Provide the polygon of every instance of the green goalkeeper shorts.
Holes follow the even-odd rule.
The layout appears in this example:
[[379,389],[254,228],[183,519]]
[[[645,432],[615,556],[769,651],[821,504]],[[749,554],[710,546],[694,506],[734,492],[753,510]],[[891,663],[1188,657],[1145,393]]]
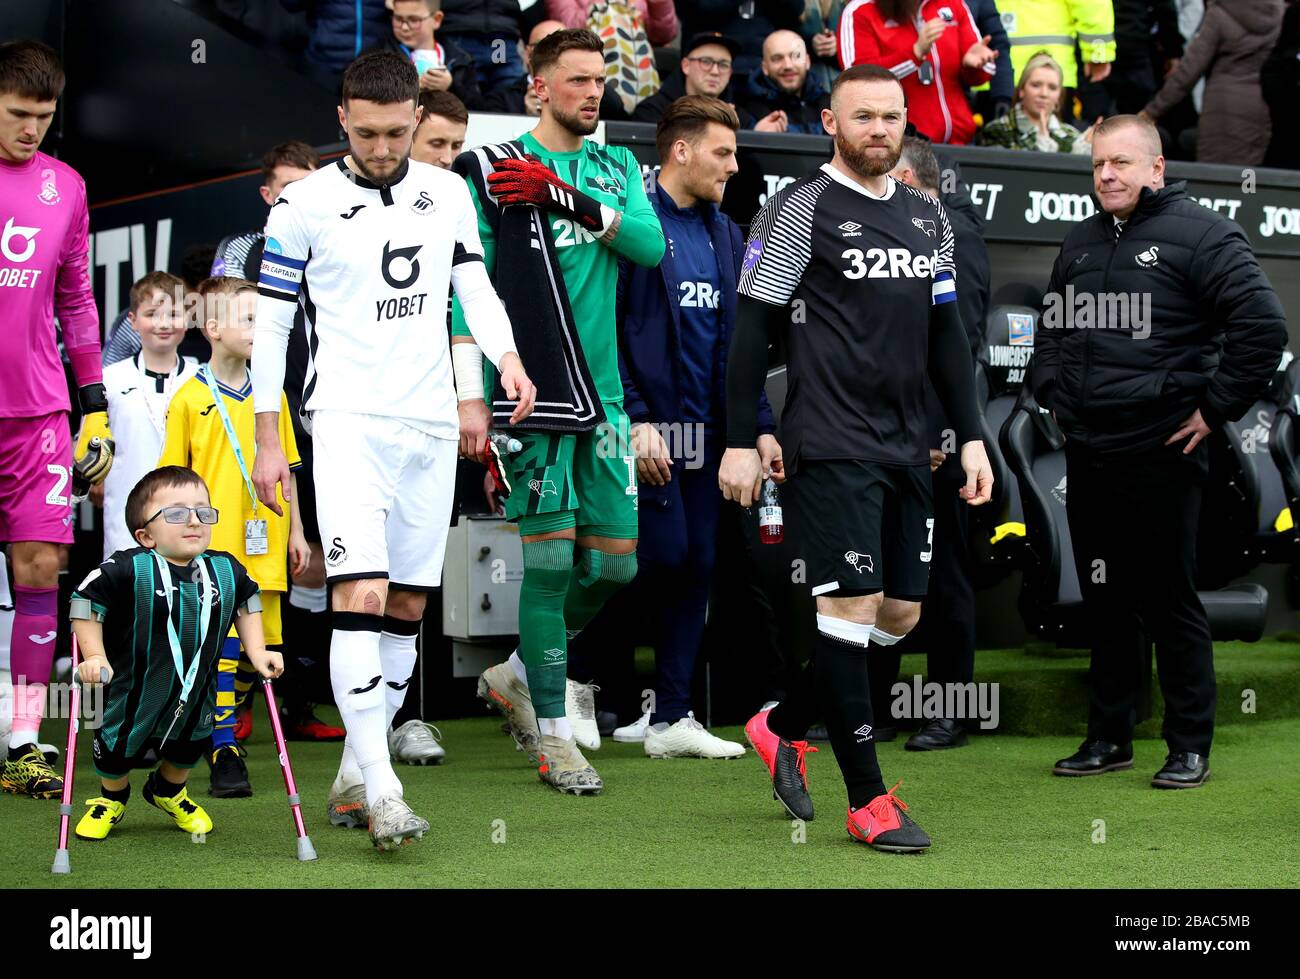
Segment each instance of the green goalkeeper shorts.
[[521,535],[535,535],[576,528],[577,536],[600,536],[634,540],[638,535],[638,503],[635,459],[631,448],[629,419],[619,403],[604,403],[606,421],[592,431],[573,434],[538,432],[512,432],[524,446],[521,451],[505,458],[512,489],[505,508],[508,519],[517,522]]

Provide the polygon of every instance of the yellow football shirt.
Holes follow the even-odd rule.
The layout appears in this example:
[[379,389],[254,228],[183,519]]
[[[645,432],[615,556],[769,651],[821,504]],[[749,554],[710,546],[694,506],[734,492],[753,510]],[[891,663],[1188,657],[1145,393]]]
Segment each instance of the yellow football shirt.
[[[219,519],[213,530],[210,548],[227,551],[238,558],[263,591],[287,591],[287,552],[290,527],[289,507],[280,491],[276,496],[284,515],[279,517],[259,502],[255,510],[209,387],[201,377],[193,377],[176,392],[168,408],[165,440],[158,466],[175,465],[191,467],[207,484],[212,505],[219,510]],[[217,382],[250,471],[255,459],[255,421],[251,382],[247,381],[239,391]],[[279,417],[279,439],[292,471],[301,466],[286,399],[282,393]],[[245,521],[254,518],[267,521],[267,554],[247,556],[245,552]]]

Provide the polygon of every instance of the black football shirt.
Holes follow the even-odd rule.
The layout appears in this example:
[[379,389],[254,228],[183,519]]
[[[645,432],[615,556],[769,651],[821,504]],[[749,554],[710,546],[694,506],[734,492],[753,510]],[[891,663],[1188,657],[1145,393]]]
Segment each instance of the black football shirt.
[[933,306],[956,301],[954,239],[944,208],[931,196],[888,178],[885,195],[878,197],[828,163],[773,195],[753,221],[738,289],[742,295],[775,305],[789,305],[787,399],[782,419],[783,449],[793,469],[800,460],[856,459],[898,465],[928,464],[932,434],[927,421],[928,341]]

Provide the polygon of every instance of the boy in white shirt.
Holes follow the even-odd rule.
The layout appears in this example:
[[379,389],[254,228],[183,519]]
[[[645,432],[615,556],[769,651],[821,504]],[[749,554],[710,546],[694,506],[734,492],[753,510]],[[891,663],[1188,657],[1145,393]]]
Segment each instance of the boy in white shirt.
[[184,283],[177,276],[155,270],[132,284],[127,322],[140,336],[142,349],[133,356],[103,368],[108,402],[107,425],[103,424],[103,415],[91,415],[82,427],[77,448],[77,459],[85,455],[91,437],[112,438],[115,444],[115,464],[103,484],[104,556],[136,545],[124,520],[127,494],[145,474],[155,468],[163,446],[167,410],[173,393],[198,370],[196,361],[178,356],[177,350],[184,336]]

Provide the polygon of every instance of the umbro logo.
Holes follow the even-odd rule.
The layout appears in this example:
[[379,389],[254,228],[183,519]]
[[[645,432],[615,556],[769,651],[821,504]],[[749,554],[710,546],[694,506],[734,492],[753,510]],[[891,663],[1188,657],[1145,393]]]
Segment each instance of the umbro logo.
[[546,660],[550,662],[559,662],[565,658],[565,650],[558,648],[552,648],[544,651],[543,655]]
[[842,233],[842,237],[861,237],[861,225],[852,221],[847,221],[837,226]]
[[864,724],[853,732],[859,739],[859,743],[869,740],[873,729],[871,725]]
[[353,206],[347,213],[341,213],[340,217],[345,220],[351,220],[359,211],[366,206],[363,204]]
[[847,551],[844,556],[847,563],[859,573],[866,571],[874,573],[873,558],[868,554],[859,554],[854,551]]
[[335,537],[331,543],[331,547],[326,557],[326,564],[330,567],[335,567],[342,563],[345,559],[347,554],[346,548],[342,542],[340,537]]

